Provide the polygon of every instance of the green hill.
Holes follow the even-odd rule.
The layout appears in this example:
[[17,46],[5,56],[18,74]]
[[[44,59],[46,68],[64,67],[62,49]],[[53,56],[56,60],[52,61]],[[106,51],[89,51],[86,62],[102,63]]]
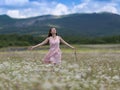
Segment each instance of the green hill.
[[89,36],[93,37],[98,36],[107,36],[120,35],[120,15],[109,13],[104,12],[106,13],[101,13],[83,14],[77,14],[63,15],[59,16],[47,15],[35,17],[24,19],[15,19],[11,18],[6,15],[0,15],[0,34],[12,34],[10,33],[25,34],[36,35],[40,36],[43,35],[47,35],[50,26],[51,28],[52,26],[57,28],[59,34],[65,36],[63,35],[70,36]]

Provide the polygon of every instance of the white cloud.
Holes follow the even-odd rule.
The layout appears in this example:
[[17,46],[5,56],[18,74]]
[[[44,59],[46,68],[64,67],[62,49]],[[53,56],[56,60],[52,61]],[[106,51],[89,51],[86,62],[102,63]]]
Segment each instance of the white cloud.
[[118,14],[118,10],[113,6],[106,5],[108,6],[104,6],[100,9],[97,11],[101,12],[105,11],[114,13]]
[[81,3],[73,6],[73,8],[71,10],[72,13],[80,12],[87,11],[85,9],[87,8],[90,0],[83,0],[85,1]]
[[59,15],[68,14],[69,12],[68,7],[63,4],[60,3],[56,5],[55,10],[54,8],[50,10],[52,11],[51,14],[55,15]]
[[0,14],[6,14],[12,17],[19,18],[23,18],[36,16],[50,14],[56,15],[60,15],[74,13],[85,13],[100,12],[105,11],[120,14],[120,7],[118,3],[119,0],[118,1],[113,0],[110,2],[96,2],[92,0],[84,0],[80,3],[72,5],[70,5],[68,6],[62,3],[56,2],[55,1],[47,2],[47,0],[42,0],[41,2],[37,1],[34,1],[30,2],[29,0],[0,0]]
[[116,3],[113,3],[109,2],[111,3],[99,4],[98,2],[95,8],[96,12],[109,12],[119,14],[118,10],[117,5]]
[[20,5],[24,4],[29,2],[29,0],[0,0],[0,4],[1,3],[0,5]]
[[63,4],[59,3],[52,3],[50,4],[52,5],[48,5],[51,3],[41,3],[34,2],[29,5],[33,5],[29,8],[22,9],[16,10],[9,10],[7,11],[7,15],[8,15],[15,18],[23,18],[35,16],[43,15],[50,14],[55,15],[59,15],[68,14],[69,12],[68,7]]
[[89,0],[85,0],[84,2],[79,4],[75,5],[72,11],[72,12],[76,13],[74,12],[82,12],[86,13],[99,12],[108,12],[115,13],[119,14],[118,9],[116,6],[118,5],[114,2],[104,3],[106,2],[102,3],[98,2],[93,2]]
[[25,16],[21,14],[20,14],[19,10],[9,10],[7,11],[7,15],[8,15],[15,18],[26,18],[26,16]]

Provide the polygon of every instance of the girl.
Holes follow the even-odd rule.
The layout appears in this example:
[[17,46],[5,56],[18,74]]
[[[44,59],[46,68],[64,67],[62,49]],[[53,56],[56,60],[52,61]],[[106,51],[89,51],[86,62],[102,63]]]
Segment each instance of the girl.
[[44,64],[45,63],[60,64],[61,62],[61,51],[59,47],[60,43],[61,42],[66,45],[73,49],[75,48],[69,44],[65,41],[59,36],[58,36],[55,28],[50,28],[48,35],[48,37],[42,42],[34,46],[32,46],[28,49],[32,50],[32,49],[37,47],[40,46],[41,46],[49,42],[50,46],[49,52],[46,54],[43,60]]

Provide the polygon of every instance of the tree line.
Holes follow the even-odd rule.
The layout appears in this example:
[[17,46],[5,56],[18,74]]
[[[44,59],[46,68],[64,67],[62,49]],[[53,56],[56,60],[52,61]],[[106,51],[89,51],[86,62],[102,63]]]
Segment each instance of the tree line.
[[[25,35],[11,34],[3,34],[5,35],[0,35],[0,48],[4,47],[13,46],[28,46],[37,44],[43,41],[46,37],[40,36]],[[117,36],[112,36],[96,37],[89,37],[81,36],[83,37],[79,36],[62,36],[63,39],[71,44],[120,44],[120,35],[115,35]]]

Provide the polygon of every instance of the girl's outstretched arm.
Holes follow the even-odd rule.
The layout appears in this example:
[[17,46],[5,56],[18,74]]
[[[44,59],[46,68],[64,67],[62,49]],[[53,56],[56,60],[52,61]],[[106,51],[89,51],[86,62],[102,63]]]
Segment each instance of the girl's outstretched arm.
[[64,40],[63,41],[62,37],[59,36],[61,42],[66,45],[73,49],[76,49],[74,47],[69,44]]
[[45,45],[47,42],[48,44],[49,38],[46,38],[45,40],[38,44],[34,46],[29,47],[28,49],[31,50],[39,46]]

